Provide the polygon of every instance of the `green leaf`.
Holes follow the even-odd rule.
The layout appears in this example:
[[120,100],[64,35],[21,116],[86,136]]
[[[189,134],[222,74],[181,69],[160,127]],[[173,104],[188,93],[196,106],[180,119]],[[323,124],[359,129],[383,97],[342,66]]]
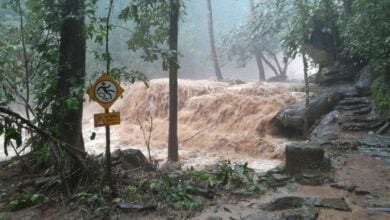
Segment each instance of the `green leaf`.
[[14,128],[13,127],[9,127],[4,129],[4,152],[7,157],[8,155],[7,147],[11,142],[11,140],[15,140],[17,147],[20,147],[22,143],[22,137],[20,132]]

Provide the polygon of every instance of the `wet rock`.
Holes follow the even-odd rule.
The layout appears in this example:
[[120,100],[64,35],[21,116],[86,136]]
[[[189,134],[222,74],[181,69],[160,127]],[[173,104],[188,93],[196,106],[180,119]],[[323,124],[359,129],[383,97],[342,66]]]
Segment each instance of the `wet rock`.
[[325,198],[317,201],[315,204],[316,207],[320,207],[334,209],[342,211],[351,211],[351,209],[346,202],[344,198]]
[[323,118],[311,134],[311,139],[332,140],[334,140],[338,138],[341,131],[341,129],[338,123],[338,120],[340,116],[340,112],[338,110],[334,110],[325,115]]
[[155,205],[145,205],[141,204],[123,203],[118,203],[118,208],[125,211],[136,211],[136,212],[149,210],[153,210],[157,208],[157,206]]
[[261,206],[261,209],[269,211],[275,211],[289,209],[301,208],[304,204],[305,199],[301,197],[300,197],[288,196],[290,197],[285,197],[277,198],[268,203]]
[[120,164],[121,169],[126,170],[124,171],[131,170],[138,168],[142,168],[146,171],[151,171],[155,170],[154,166],[148,162],[148,161],[144,155],[140,150],[136,149],[130,149],[122,150],[118,149],[112,153],[113,155],[113,160],[117,160]]
[[316,83],[321,84],[328,85],[334,82],[343,82],[341,81],[347,82],[354,76],[354,72],[350,71],[351,72],[339,70],[341,69],[340,68],[334,65],[328,65],[319,69],[319,71],[316,75],[314,81]]
[[313,143],[293,143],[286,146],[286,161],[285,168],[288,173],[291,174],[301,173],[302,171],[309,170],[314,170],[329,171],[330,167],[330,163],[328,159],[324,155],[324,148],[315,147]]
[[322,185],[324,181],[325,177],[320,172],[316,171],[312,171],[306,170],[301,173],[301,178],[298,179],[301,184],[308,185],[316,186],[317,185]]
[[354,190],[356,187],[357,186],[351,183],[347,182],[340,181],[342,182],[339,182],[333,183],[332,182],[331,187],[339,189],[343,189],[349,192],[355,191]]
[[370,191],[366,189],[358,187],[355,189],[355,194],[358,195],[366,195],[370,194]]
[[278,219],[280,218],[278,214],[273,213],[261,212],[258,212],[251,214],[241,218],[243,220],[271,220]]
[[276,174],[272,174],[272,178],[277,182],[284,182],[288,181],[291,177],[287,175],[275,173]]
[[[280,111],[272,121],[283,135],[288,136],[300,136],[303,134],[304,116],[304,103],[297,104],[291,105]],[[337,91],[330,91],[324,92],[311,98],[309,103],[308,120],[309,128],[318,120],[324,115],[333,110],[335,106],[341,98],[341,93]]]
[[381,135],[377,134],[370,134],[372,135],[367,135],[362,137],[357,140],[359,146],[362,147],[370,147],[385,148],[390,147],[390,136]]
[[385,135],[373,134],[369,134],[358,139],[357,142],[359,151],[380,159],[386,162],[390,163],[390,136]]
[[160,171],[169,173],[174,172],[180,171],[181,169],[181,164],[179,162],[167,161],[160,169]]
[[304,209],[300,209],[288,210],[284,212],[283,211],[282,218],[280,219],[287,220],[316,220],[318,216],[318,211],[312,208],[302,208]]
[[223,218],[219,216],[209,216],[209,218],[208,216],[206,220],[223,220]]

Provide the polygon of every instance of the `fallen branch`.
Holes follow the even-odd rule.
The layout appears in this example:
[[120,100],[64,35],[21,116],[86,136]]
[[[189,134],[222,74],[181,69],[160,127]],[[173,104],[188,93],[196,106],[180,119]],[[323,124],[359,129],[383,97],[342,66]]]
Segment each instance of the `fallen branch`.
[[0,107],[0,113],[3,113],[13,117],[16,118],[21,121],[21,124],[25,124],[26,125],[31,129],[33,130],[38,134],[45,139],[51,139],[60,144],[69,148],[73,151],[83,156],[85,156],[88,154],[87,153],[81,150],[76,147],[65,142],[51,135],[45,131],[35,125],[30,121],[26,119],[17,113],[10,110],[6,108]]

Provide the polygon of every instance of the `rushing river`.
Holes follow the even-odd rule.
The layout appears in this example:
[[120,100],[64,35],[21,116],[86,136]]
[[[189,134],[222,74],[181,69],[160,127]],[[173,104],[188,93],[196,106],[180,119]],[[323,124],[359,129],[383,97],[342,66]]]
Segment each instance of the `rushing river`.
[[[191,80],[179,80],[178,123],[178,135],[180,160],[185,167],[192,166],[200,168],[217,160],[229,160],[237,162],[248,162],[249,166],[257,170],[267,170],[280,164],[284,154],[284,146],[287,140],[273,136],[273,128],[270,124],[271,120],[281,108],[302,100],[303,95],[301,85],[292,83],[275,83],[255,82],[243,84],[233,84],[204,80],[197,81]],[[159,79],[150,81],[148,89],[143,83],[138,83],[125,87],[125,92],[122,99],[117,100],[111,109],[121,113],[121,125],[112,126],[111,132],[112,150],[118,149],[135,148],[140,149],[147,155],[144,139],[140,125],[141,123],[148,137],[151,123],[153,121],[150,144],[152,157],[163,163],[167,156],[168,118],[168,79]],[[83,120],[85,140],[87,150],[92,153],[99,153],[104,152],[105,144],[105,128],[93,128],[93,114],[104,112],[97,103],[87,102],[84,107],[84,116]],[[88,139],[92,133],[96,132],[96,138],[92,140]]]

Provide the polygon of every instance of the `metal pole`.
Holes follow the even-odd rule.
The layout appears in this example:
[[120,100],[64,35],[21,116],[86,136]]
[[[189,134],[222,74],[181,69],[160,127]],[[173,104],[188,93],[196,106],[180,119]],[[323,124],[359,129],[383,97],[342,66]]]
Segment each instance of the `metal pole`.
[[[106,183],[111,187],[109,188],[113,189],[112,185],[111,172],[111,160],[110,143],[110,126],[106,125],[105,127],[106,135],[106,179],[105,177]],[[108,108],[104,110],[106,114],[109,113],[109,109]]]

